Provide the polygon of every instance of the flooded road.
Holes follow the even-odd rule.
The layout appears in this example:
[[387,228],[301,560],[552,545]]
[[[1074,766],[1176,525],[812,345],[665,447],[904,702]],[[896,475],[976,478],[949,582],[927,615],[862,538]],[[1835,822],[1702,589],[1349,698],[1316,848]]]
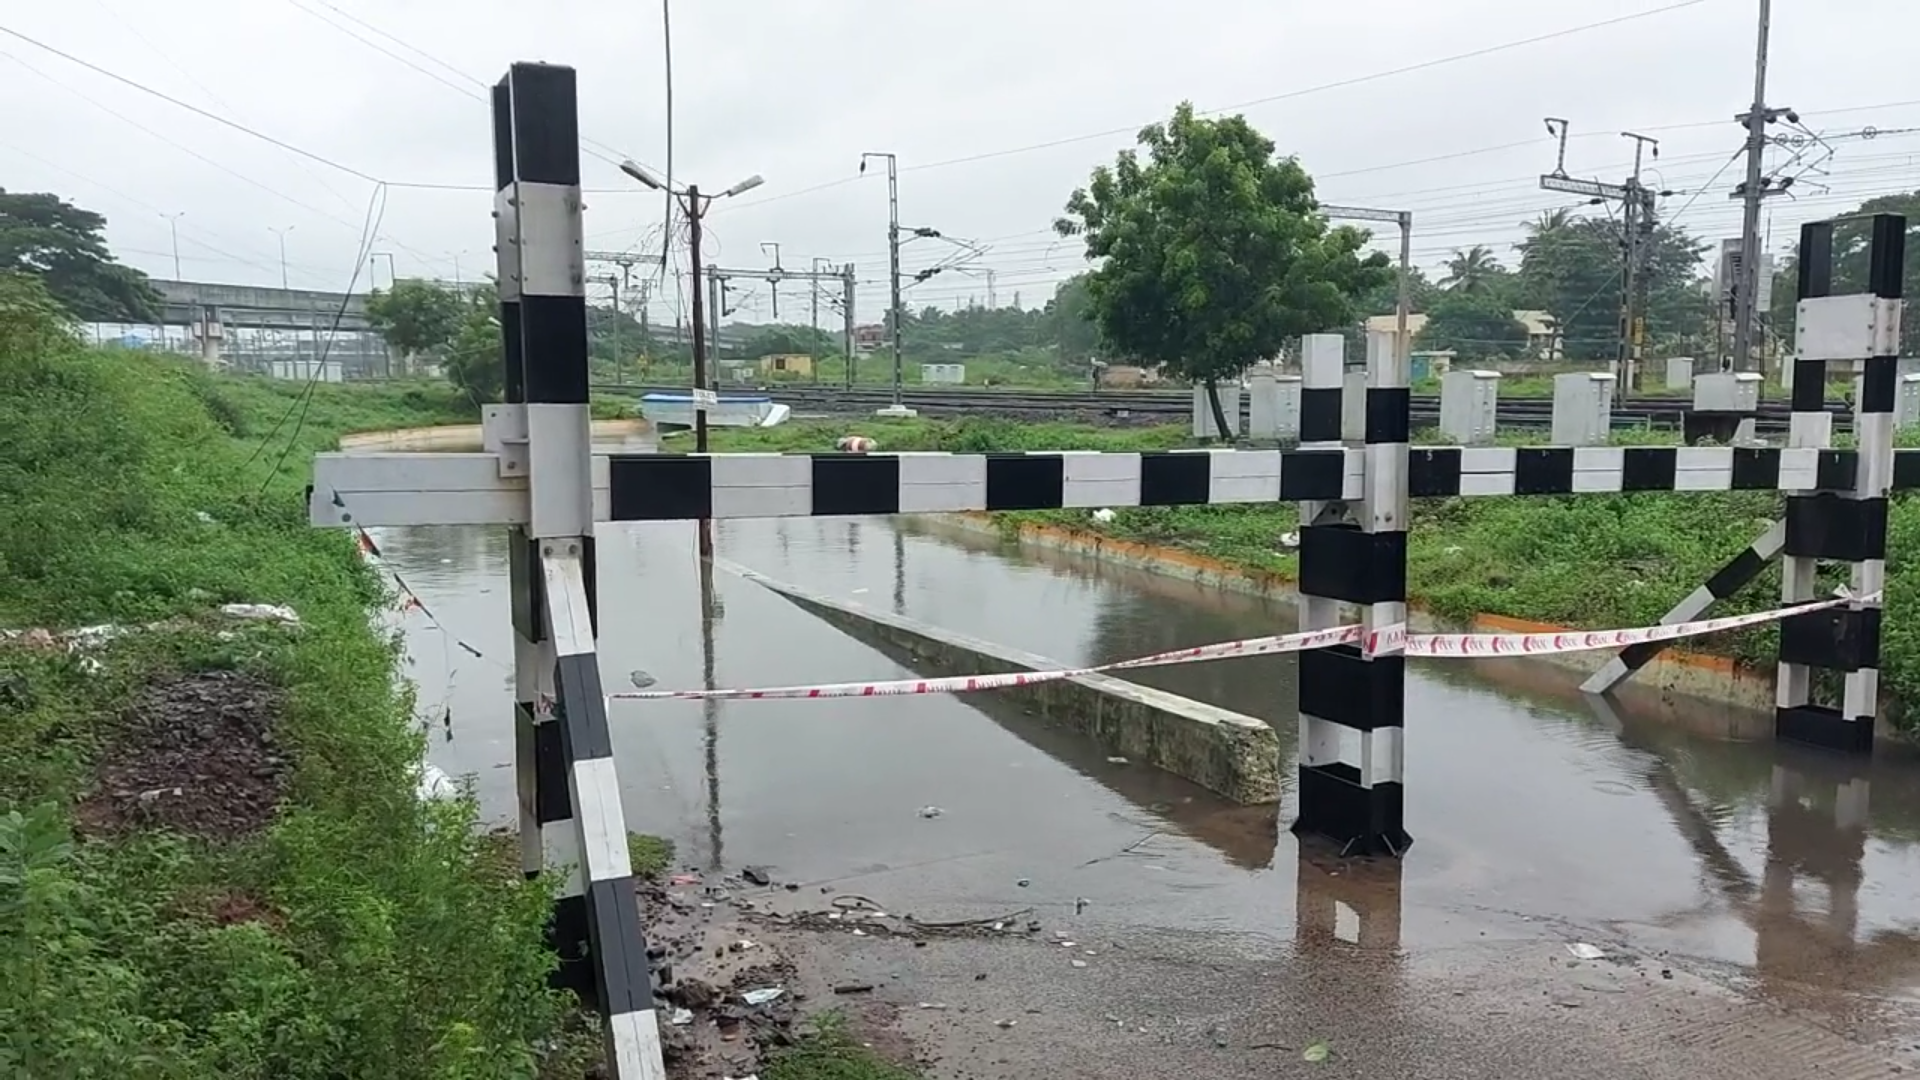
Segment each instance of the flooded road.
[[[1214,935],[1237,960],[1291,957],[1317,922],[1361,949],[1445,966],[1457,946],[1527,940],[1586,941],[1687,958],[1691,967],[1882,1039],[1896,1036],[1920,987],[1920,769],[1899,752],[1856,764],[1776,745],[1753,718],[1707,713],[1599,715],[1569,692],[1576,679],[1531,671],[1523,687],[1427,663],[1408,679],[1407,825],[1417,841],[1402,866],[1384,870],[1304,868],[1284,827],[1293,807],[1250,811],[1155,771],[1109,761],[1102,750],[982,696],[810,701],[615,703],[611,714],[630,827],[672,837],[684,863],[709,867],[772,866],[777,878],[861,893],[927,918],[966,918],[1024,907],[1071,912],[1085,898],[1084,933]],[[1292,607],[1002,544],[912,520],[793,519],[722,522],[715,530],[719,555],[781,580],[1076,664],[1292,629]],[[599,538],[601,653],[606,685],[623,688],[638,668],[669,689],[901,678],[909,672],[748,581],[715,573],[713,615],[704,631],[691,524],[604,527]],[[435,735],[431,758],[453,775],[473,774],[486,813],[507,821],[513,810],[510,621],[498,529],[388,529],[376,533],[386,560],[424,600],[444,632],[411,615],[406,638],[424,715],[451,706],[451,733]],[[1273,721],[1289,754],[1295,739],[1293,661],[1274,656],[1133,672],[1140,681]],[[1740,743],[1690,732],[1745,727],[1760,737]]]

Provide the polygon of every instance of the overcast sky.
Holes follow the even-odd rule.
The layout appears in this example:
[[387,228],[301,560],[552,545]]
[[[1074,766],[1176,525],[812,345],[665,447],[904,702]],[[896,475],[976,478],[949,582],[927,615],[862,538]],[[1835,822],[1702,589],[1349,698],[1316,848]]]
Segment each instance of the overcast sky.
[[[1415,211],[1415,260],[1433,267],[1455,248],[1483,242],[1506,254],[1524,219],[1576,200],[1537,190],[1556,153],[1542,116],[1570,117],[1569,172],[1620,181],[1632,164],[1628,127],[1662,139],[1649,183],[1674,190],[1664,211],[1708,239],[1737,234],[1736,166],[1721,171],[1742,140],[1733,118],[1751,96],[1756,0],[1364,0],[1360,2],[975,0],[964,4],[863,0],[679,0],[672,8],[674,175],[715,190],[758,172],[766,185],[711,212],[707,257],[729,266],[770,266],[774,241],[787,268],[806,268],[814,257],[857,263],[864,316],[884,307],[886,200],[884,169],[855,174],[862,151],[898,154],[902,220],[984,245],[972,276],[949,271],[909,291],[912,305],[987,302],[989,268],[997,303],[1037,306],[1082,262],[1078,247],[1047,232],[1073,186],[1181,100],[1244,113],[1316,176],[1322,201]],[[350,283],[375,177],[389,183],[376,244],[402,275],[476,278],[492,268],[490,131],[483,90],[515,59],[565,63],[580,70],[590,249],[657,251],[662,198],[639,190],[609,163],[627,155],[663,169],[669,152],[660,0],[169,0],[72,0],[6,6],[0,26],[346,167],[337,169],[250,137],[0,33],[0,187],[57,192],[108,216],[110,242],[124,260],[157,277],[174,276],[168,213],[177,219],[182,277],[273,285],[281,279],[280,228],[292,286],[338,290]],[[1909,65],[1920,16],[1915,0],[1777,0],[1769,97],[1832,138],[1831,176],[1807,173],[1799,200],[1771,202],[1774,247],[1789,243],[1798,220],[1840,212],[1871,195],[1920,188],[1920,112],[1920,80]],[[740,319],[772,316],[765,285],[740,298]],[[953,251],[924,240],[908,247],[909,272]],[[783,288],[781,316],[806,319],[804,286]],[[387,284],[387,260],[357,275]],[[654,317],[671,317],[671,283]],[[1872,126],[1878,138],[1839,137]]]

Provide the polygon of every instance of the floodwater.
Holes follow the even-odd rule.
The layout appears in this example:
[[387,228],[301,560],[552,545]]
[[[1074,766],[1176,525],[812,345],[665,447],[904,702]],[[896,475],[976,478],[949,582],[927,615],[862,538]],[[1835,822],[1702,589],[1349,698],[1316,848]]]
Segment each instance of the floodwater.
[[[1920,919],[1910,902],[1920,884],[1920,768],[1894,750],[1861,764],[1773,744],[1763,719],[1706,709],[1596,710],[1571,691],[1572,676],[1509,668],[1501,680],[1438,660],[1415,667],[1409,681],[1406,817],[1416,843],[1400,866],[1318,869],[1302,861],[1284,823],[1293,811],[1231,807],[1189,784],[1126,762],[985,695],[812,701],[616,702],[610,711],[629,827],[670,836],[693,867],[769,866],[778,879],[860,893],[927,918],[967,918],[1020,907],[1075,910],[1112,932],[1165,928],[1236,935],[1238,956],[1284,955],[1322,899],[1339,898],[1337,936],[1419,956],[1486,939],[1541,936],[1671,955],[1764,995],[1846,1023],[1920,1001]],[[1077,664],[1291,629],[1292,607],[1001,543],[911,519],[796,519],[717,523],[718,555],[781,580]],[[639,669],[670,689],[900,678],[911,672],[752,583],[717,570],[706,619],[691,524],[602,527],[599,550],[602,669],[608,688],[624,688]],[[431,759],[454,775],[471,774],[486,813],[504,821],[513,815],[510,622],[499,529],[379,529],[382,554],[432,612],[407,617],[407,644],[423,715],[452,717],[433,727]],[[1295,663],[1270,656],[1134,672],[1131,678],[1271,720],[1292,754]]]

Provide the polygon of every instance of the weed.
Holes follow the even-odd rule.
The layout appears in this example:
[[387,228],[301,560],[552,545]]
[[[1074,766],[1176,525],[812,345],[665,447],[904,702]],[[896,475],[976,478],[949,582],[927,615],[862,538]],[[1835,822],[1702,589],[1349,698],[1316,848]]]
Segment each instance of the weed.
[[[56,1077],[517,1078],[533,1074],[537,1047],[561,1026],[570,1004],[545,986],[554,959],[543,941],[552,883],[499,873],[470,800],[420,803],[411,772],[423,749],[397,676],[397,645],[367,615],[388,598],[346,534],[309,528],[302,493],[308,456],[348,430],[469,419],[437,388],[304,386],[211,375],[165,358],[88,350],[35,303],[36,282],[0,276],[0,619],[0,625],[66,626],[195,615],[227,600],[287,604],[303,617],[299,633],[248,633],[227,639],[205,631],[141,634],[113,647],[95,674],[65,656],[0,649],[0,987],[0,1074]],[[294,762],[285,804],[269,831],[229,846],[146,833],[111,842],[75,838],[72,812],[91,786],[93,758],[143,686],[180,674],[222,668],[244,672],[280,690],[275,737]]]
[[828,1012],[814,1019],[812,1028],[794,1046],[774,1055],[762,1070],[766,1080],[917,1080],[918,1074],[906,1067],[887,1061],[852,1035],[842,1016]]

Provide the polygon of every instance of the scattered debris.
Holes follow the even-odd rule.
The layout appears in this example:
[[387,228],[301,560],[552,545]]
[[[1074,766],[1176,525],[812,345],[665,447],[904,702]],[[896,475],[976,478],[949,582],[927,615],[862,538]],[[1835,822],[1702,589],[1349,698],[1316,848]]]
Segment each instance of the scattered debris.
[[643,690],[648,689],[657,684],[657,678],[649,673],[641,669],[635,669],[629,675],[630,681],[635,689]]
[[1580,960],[1593,961],[1605,959],[1607,955],[1605,951],[1591,944],[1581,942],[1569,943],[1566,947],[1567,951],[1575,958]]
[[695,886],[701,884],[702,880],[698,874],[689,872],[672,875],[668,880],[668,885],[676,887]]
[[221,613],[227,617],[244,620],[276,622],[285,625],[298,626],[301,622],[299,615],[289,607],[282,605],[241,603],[223,605],[220,609]]
[[1130,764],[1130,760],[1126,756],[1110,756],[1106,759],[1109,764],[1120,765],[1126,765]]
[[1302,1056],[1304,1061],[1315,1063],[1326,1062],[1331,1056],[1331,1049],[1326,1041],[1318,1041],[1311,1044],[1304,1049]]
[[459,797],[460,789],[457,783],[443,770],[432,763],[423,761],[417,771],[416,788],[417,797],[422,801],[432,801],[451,800]]
[[840,452],[849,453],[866,453],[875,451],[878,445],[876,441],[869,437],[854,435],[840,437],[835,446]]
[[852,995],[869,993],[874,990],[874,985],[867,983],[843,983],[834,985],[832,990],[835,995]]
[[1093,510],[1090,516],[1092,520],[1102,523],[1110,523],[1115,520],[1117,515],[1112,509],[1104,508]]
[[283,704],[281,690],[259,678],[234,671],[207,671],[150,684],[141,690],[123,716],[119,734],[103,742],[95,791],[78,806],[76,817],[83,831],[106,836],[153,826],[198,839],[229,840],[251,835],[271,823],[287,785],[292,765],[280,748],[273,730]]
[[1087,968],[1089,965],[1087,961],[1076,958],[1070,961],[1070,965],[1074,968],[1079,969]]
[[770,886],[773,882],[766,867],[751,866],[744,868],[741,872],[741,878],[751,885],[762,887]]
[[919,816],[925,819],[931,819],[940,817],[946,812],[938,806],[929,805],[922,807],[919,811]]
[[755,1007],[768,1004],[780,998],[785,992],[784,988],[778,986],[745,991],[741,996],[743,1001],[749,1006]]
[[1021,878],[1016,881],[1016,886],[1023,888],[1029,887],[1031,884],[1031,880],[1026,878]]
[[1076,897],[1074,902],[1076,915],[1082,914],[1090,903],[1088,899],[1084,897]]
[[693,1011],[685,1008],[676,1007],[670,1015],[669,1022],[672,1026],[683,1027],[692,1024],[694,1017]]

